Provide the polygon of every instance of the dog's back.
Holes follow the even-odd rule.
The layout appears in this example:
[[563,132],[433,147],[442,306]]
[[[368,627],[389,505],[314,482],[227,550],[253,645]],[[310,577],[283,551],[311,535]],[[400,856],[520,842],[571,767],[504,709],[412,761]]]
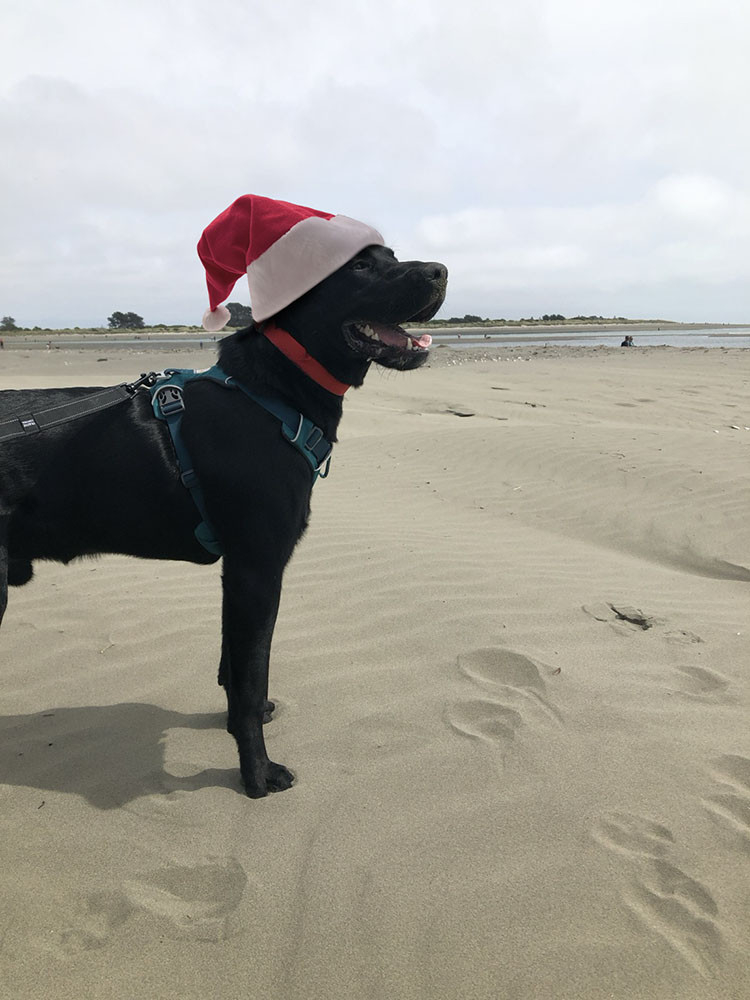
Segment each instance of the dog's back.
[[[215,559],[190,542],[196,514],[186,490],[182,486],[167,432],[161,422],[154,419],[148,394],[144,392],[109,409],[79,417],[38,433],[13,438],[0,445],[0,517],[4,518],[9,559],[9,583],[23,583],[31,576],[27,563],[38,558],[67,562],[80,555],[109,552],[206,562]],[[0,392],[0,419],[31,413],[95,394],[98,387]]]
[[[42,433],[31,431],[23,436],[12,437],[0,443],[0,510],[8,513],[16,508],[33,487],[56,454],[62,453],[67,439],[71,438],[80,428],[69,422],[50,429]],[[97,388],[76,387],[51,389],[10,390],[0,391],[0,424],[17,419],[23,418],[36,412],[53,408],[97,392]]]

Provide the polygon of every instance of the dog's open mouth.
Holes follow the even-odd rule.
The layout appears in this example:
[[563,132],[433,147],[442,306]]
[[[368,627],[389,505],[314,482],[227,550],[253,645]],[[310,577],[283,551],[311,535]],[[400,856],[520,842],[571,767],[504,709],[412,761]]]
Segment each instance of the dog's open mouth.
[[401,312],[386,310],[386,318],[375,320],[368,316],[352,318],[343,324],[343,336],[350,350],[363,358],[388,368],[406,370],[420,367],[428,358],[432,337],[427,333],[420,333],[416,330],[407,330],[390,318],[395,313],[401,323],[426,323],[437,313],[445,298],[445,268],[441,265],[421,265],[422,269],[428,269],[429,280],[426,288],[419,287],[419,297],[425,296],[428,301],[415,311],[409,311],[409,305]]
[[426,353],[432,341],[432,337],[428,334],[417,336],[399,326],[370,321],[362,321],[346,324],[343,330],[351,347],[358,352],[374,358],[390,349],[399,353],[406,352]]

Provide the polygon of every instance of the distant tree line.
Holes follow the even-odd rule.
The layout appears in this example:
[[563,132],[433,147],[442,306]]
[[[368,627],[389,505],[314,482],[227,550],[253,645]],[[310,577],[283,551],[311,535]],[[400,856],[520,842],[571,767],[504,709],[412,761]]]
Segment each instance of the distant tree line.
[[[501,318],[495,319],[483,318],[477,315],[467,314],[462,317],[452,317],[443,322],[452,323],[481,323],[485,322],[498,323],[514,322],[523,323],[550,322],[564,322],[567,318],[562,314],[544,314],[537,318],[532,316],[515,321]],[[605,321],[605,318],[601,316],[576,316],[569,318],[574,321]],[[622,316],[614,319],[623,320]]]
[[565,321],[566,317],[561,314],[545,314],[536,319],[532,316],[527,319],[522,317],[519,322],[523,323],[544,322],[558,322]]
[[[110,329],[144,329],[145,325],[142,317],[133,312],[123,312],[115,311],[107,320]],[[252,322],[252,311],[250,307],[237,302],[231,302],[226,304],[231,316],[227,326],[238,328],[249,326]],[[149,328],[157,328],[164,327],[163,323]]]
[[110,329],[143,329],[145,325],[142,317],[133,312],[129,312],[125,313],[116,311],[107,320]]
[[[502,318],[485,318],[472,314],[467,314],[462,317],[451,317],[447,319],[434,319],[429,321],[430,325],[439,326],[447,326],[471,324],[478,325],[504,325],[515,326],[545,323],[581,323],[592,322],[609,323],[616,322],[623,323],[634,322],[623,317],[605,317],[597,315],[567,317],[562,314],[544,314],[538,317],[531,316],[517,320]],[[405,324],[409,326],[419,326],[425,324]]]
[[595,315],[585,316],[579,315],[571,317],[566,317],[561,314],[545,314],[537,318],[532,316],[527,319],[521,318],[520,323],[551,322],[560,322],[564,321],[581,322],[610,322],[614,321],[627,322],[624,317],[604,317],[600,315]]
[[231,302],[226,305],[231,317],[227,325],[234,328],[243,328],[252,324],[253,320],[251,307],[237,302]]

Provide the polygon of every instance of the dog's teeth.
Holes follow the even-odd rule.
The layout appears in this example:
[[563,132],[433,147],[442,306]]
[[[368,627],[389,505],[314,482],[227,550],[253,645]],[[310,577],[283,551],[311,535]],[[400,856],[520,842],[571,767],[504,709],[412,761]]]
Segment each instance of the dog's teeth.
[[379,338],[376,332],[369,325],[365,325],[364,330],[365,335],[369,338],[373,339],[378,340]]

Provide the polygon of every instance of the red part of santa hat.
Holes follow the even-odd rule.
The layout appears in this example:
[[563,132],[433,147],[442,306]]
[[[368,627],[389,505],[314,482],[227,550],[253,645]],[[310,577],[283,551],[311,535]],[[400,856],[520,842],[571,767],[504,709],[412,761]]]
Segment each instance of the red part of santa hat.
[[205,268],[210,307],[203,317],[203,328],[213,331],[221,330],[231,317],[227,308],[221,304],[227,299],[239,277],[247,273],[253,317],[258,322],[267,319],[311,289],[367,246],[385,244],[381,234],[366,224],[341,215],[333,215],[290,203],[253,195],[244,195],[236,200],[205,229],[198,244],[198,254]]

